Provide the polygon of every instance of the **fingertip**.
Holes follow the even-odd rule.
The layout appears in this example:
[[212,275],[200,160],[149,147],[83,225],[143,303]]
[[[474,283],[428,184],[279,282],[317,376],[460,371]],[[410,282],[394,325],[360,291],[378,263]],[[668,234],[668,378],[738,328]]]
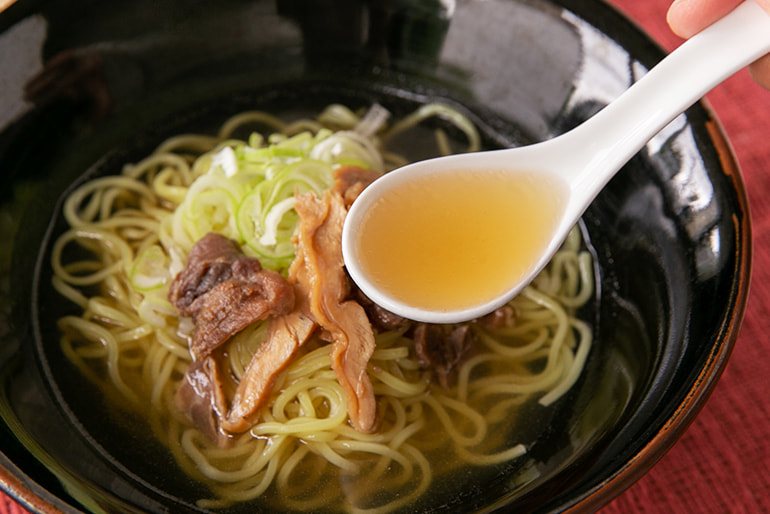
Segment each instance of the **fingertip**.
[[[667,11],[666,20],[671,29],[677,36],[688,39],[727,14],[743,0],[674,0]],[[748,69],[753,80],[763,88],[770,90],[770,53],[763,58],[751,64]],[[756,0],[758,4],[770,14],[770,0]]]
[[676,0],[670,5],[667,15],[667,22],[674,33],[683,38],[688,39],[716,21],[723,17],[740,4],[742,0]]
[[691,23],[689,21],[691,18],[690,0],[675,0],[670,6],[667,12],[666,20],[673,33],[684,39],[691,37],[695,33],[690,28]]
[[750,74],[753,80],[763,88],[770,90],[770,54],[751,64],[748,68]]

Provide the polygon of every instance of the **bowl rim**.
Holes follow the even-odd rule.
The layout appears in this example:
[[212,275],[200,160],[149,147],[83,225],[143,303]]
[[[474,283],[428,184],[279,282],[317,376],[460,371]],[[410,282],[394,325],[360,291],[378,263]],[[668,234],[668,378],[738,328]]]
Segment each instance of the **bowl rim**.
[[745,313],[749,295],[752,270],[753,252],[752,224],[746,187],[737,159],[724,130],[707,99],[702,99],[699,103],[709,117],[706,127],[724,173],[732,181],[740,212],[744,213],[744,218],[738,221],[734,214],[732,219],[736,232],[736,245],[739,255],[735,268],[739,271],[729,304],[729,314],[718,335],[716,349],[709,356],[706,364],[698,374],[683,400],[677,407],[663,426],[632,459],[610,476],[596,485],[562,511],[567,513],[588,512],[597,510],[608,503],[646,474],[675,444],[686,431],[700,412],[716,386],[735,346]]

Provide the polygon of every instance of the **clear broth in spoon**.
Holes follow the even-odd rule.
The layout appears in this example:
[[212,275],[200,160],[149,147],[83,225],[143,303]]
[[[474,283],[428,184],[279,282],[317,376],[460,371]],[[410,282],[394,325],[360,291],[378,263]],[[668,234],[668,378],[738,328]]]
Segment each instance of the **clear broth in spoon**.
[[474,172],[456,170],[449,171],[439,179],[435,175],[413,178],[387,191],[373,202],[363,219],[357,237],[358,252],[362,268],[378,288],[399,302],[430,311],[456,310],[484,303],[502,295],[532,270],[552,238],[568,195],[567,184],[557,177],[531,172],[516,174],[496,171]]

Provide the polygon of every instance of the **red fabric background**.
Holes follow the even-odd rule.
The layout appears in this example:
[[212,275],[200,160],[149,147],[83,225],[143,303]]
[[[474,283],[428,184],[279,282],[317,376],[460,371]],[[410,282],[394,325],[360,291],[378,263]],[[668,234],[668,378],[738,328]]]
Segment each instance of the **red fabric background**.
[[[770,309],[770,143],[770,91],[765,91],[752,82],[744,70],[716,88],[707,97],[732,144],[746,181],[753,218],[754,248],[754,271],[748,308],[738,341],[729,363],[713,394],[698,417],[679,442],[640,480],[603,509],[601,514],[656,513],[749,513],[770,512],[770,446],[765,437],[770,431],[770,334],[766,322]],[[610,0],[669,51],[682,42],[668,30],[664,16],[671,0]],[[0,492],[0,514],[22,514],[26,511]]]
[[[770,162],[770,92],[758,87],[744,70],[715,89],[706,97],[731,142],[746,183],[751,211],[754,243],[753,277],[746,315],[736,346],[721,379],[702,411],[678,443],[639,481],[602,510],[602,514],[639,513],[752,513],[770,512],[770,446],[766,438],[770,430],[770,337],[767,324],[770,307]],[[681,41],[666,27],[665,16],[670,0],[610,0],[668,50],[673,50]]]

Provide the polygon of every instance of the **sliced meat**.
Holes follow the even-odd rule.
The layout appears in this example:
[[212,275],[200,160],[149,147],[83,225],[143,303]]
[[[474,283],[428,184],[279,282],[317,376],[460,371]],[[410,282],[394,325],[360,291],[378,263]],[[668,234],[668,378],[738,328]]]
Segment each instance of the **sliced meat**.
[[258,411],[270,395],[274,381],[280,373],[290,363],[298,349],[309,339],[317,325],[310,312],[308,296],[314,276],[309,274],[299,249],[298,256],[292,263],[288,272],[288,279],[295,291],[295,308],[291,313],[270,319],[267,338],[252,358],[243,375],[234,395],[231,409],[223,423],[226,430],[237,432],[247,430]]
[[389,311],[374,302],[370,299],[359,289],[352,284],[354,291],[351,296],[354,299],[363,307],[368,316],[370,322],[375,329],[382,330],[395,330],[406,327],[414,323],[412,321]]
[[[352,165],[341,167],[335,170],[334,175],[335,180],[333,189],[342,196],[346,208],[350,206],[362,191],[383,174],[379,172]],[[411,323],[409,320],[390,312],[373,302],[358,289],[354,284],[350,284],[354,290],[352,297],[363,306],[371,322],[376,329],[391,330],[399,328]]]
[[379,172],[352,165],[348,165],[335,169],[334,176],[335,181],[333,186],[333,190],[342,196],[345,207],[348,208],[368,185],[381,176]]
[[457,365],[461,363],[463,359],[472,346],[474,337],[468,324],[450,325],[438,325],[419,323],[414,330],[414,338],[415,350],[422,366],[433,371],[442,387],[448,388],[451,374]]
[[270,395],[275,379],[287,366],[300,346],[308,340],[315,327],[315,322],[303,312],[296,311],[287,315],[271,318],[267,337],[249,363],[234,394],[231,409],[222,420],[221,425],[224,430],[236,433],[244,432],[250,428],[260,408]]
[[509,303],[484,316],[475,321],[483,328],[491,330],[513,326],[517,316],[515,309]]
[[201,239],[192,248],[185,267],[175,278],[169,290],[169,299],[181,315],[193,317],[195,328],[190,346],[194,359],[201,360],[236,334],[252,323],[272,315],[282,315],[291,311],[295,301],[293,288],[279,273],[263,269],[258,260],[243,255],[237,243],[219,234],[211,232]]
[[200,309],[194,318],[195,328],[190,346],[194,357],[198,359],[206,356],[237,333],[256,321],[290,312],[295,301],[293,287],[279,274],[271,270],[262,269],[257,272],[251,271],[245,277],[239,274],[240,260],[233,265],[236,271],[231,279],[219,283],[204,296]]
[[297,253],[296,260],[305,268],[305,272],[310,276],[309,303],[310,312],[332,343],[332,366],[346,394],[350,419],[356,429],[363,432],[370,432],[375,428],[376,406],[372,385],[366,372],[366,367],[375,347],[374,334],[363,307],[353,300],[347,300],[350,290],[350,283],[344,268],[340,244],[342,228],[346,212],[343,196],[337,191],[327,190],[320,200],[313,192],[299,196],[295,207],[300,219],[296,237]]
[[[202,297],[216,285],[232,277],[232,263],[243,256],[236,242],[212,231],[195,243],[189,254],[185,269],[176,276],[170,287],[169,294],[169,300],[181,315],[191,317],[196,315],[202,302]],[[257,261],[257,266],[261,267]]]
[[180,411],[205,435],[220,446],[224,446],[227,441],[227,436],[219,430],[219,419],[226,408],[225,387],[215,358],[209,357],[203,360],[193,362],[185,372],[185,376],[175,396],[175,402]]

